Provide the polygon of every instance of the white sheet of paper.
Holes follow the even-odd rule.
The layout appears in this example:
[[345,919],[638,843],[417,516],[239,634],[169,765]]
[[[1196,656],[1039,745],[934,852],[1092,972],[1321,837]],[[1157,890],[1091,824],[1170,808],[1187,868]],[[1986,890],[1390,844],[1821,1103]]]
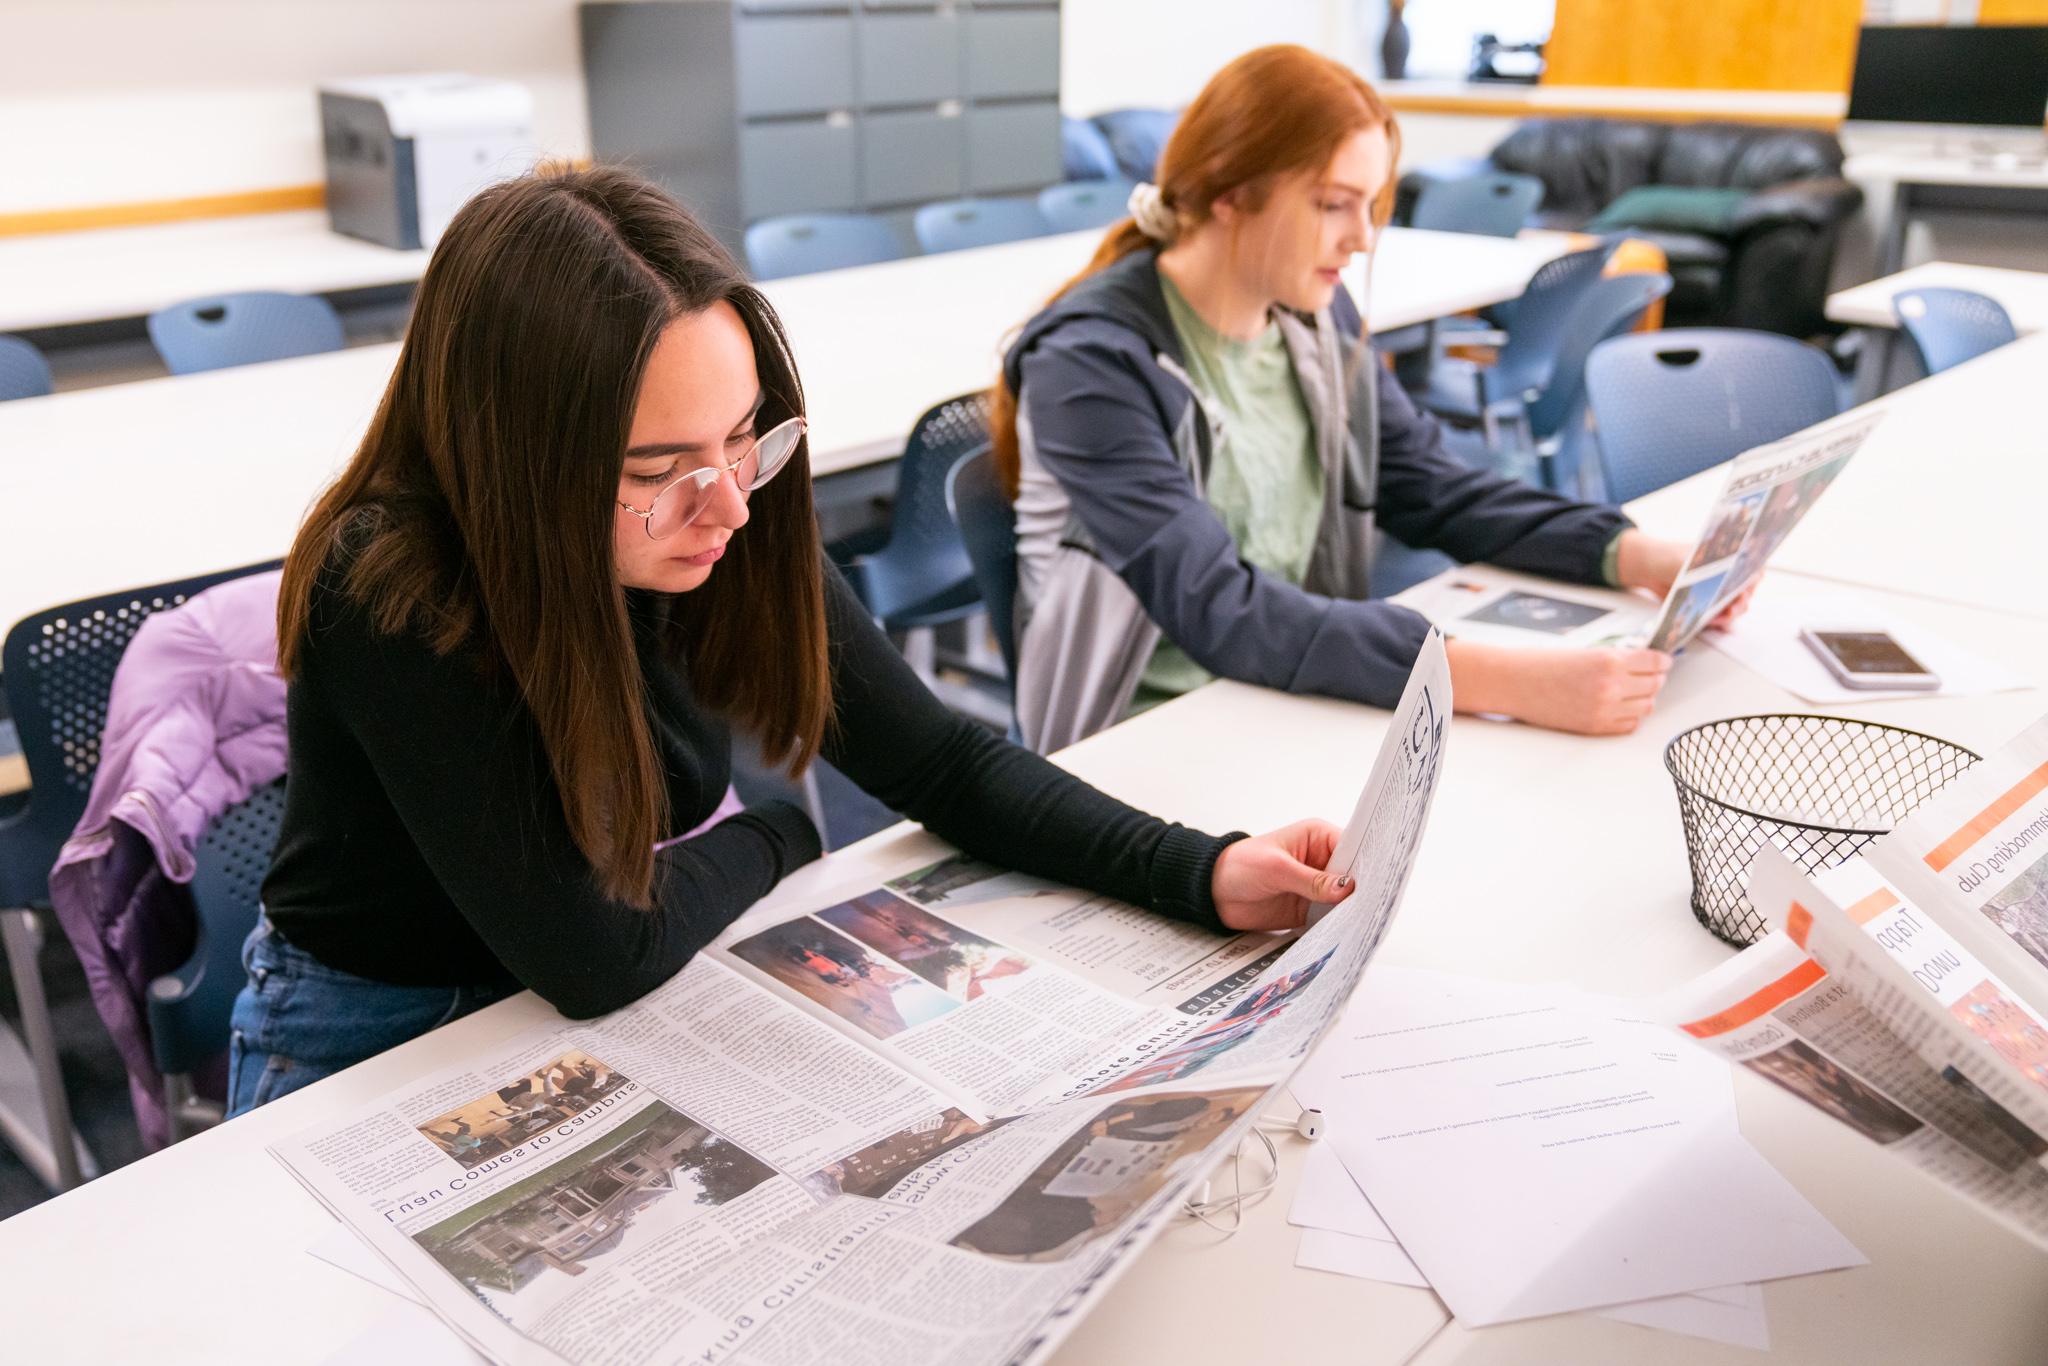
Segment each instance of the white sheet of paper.
[[1724,1068],[1712,1073],[1658,1062],[1645,1050],[1641,1027],[1572,1007],[1573,995],[1376,965],[1343,1021],[1294,1081],[1294,1092],[1329,1116],[1330,1142],[1406,1251],[1461,1321],[1472,1327],[1862,1264],[1864,1257],[1740,1137],[1725,1107],[1733,1107]]
[[488,1366],[487,1359],[473,1350],[433,1315],[423,1304],[395,1304],[369,1327],[324,1360],[323,1366]]
[[1299,1267],[1417,1288],[1429,1288],[1429,1281],[1397,1244],[1323,1229],[1309,1228],[1303,1230],[1296,1260]]
[[1762,1287],[1754,1283],[1667,1297],[1594,1311],[1598,1316],[1760,1351],[1769,1350],[1769,1334]]
[[[1319,1144],[1308,1155],[1289,1222],[1305,1228],[1297,1254],[1296,1266],[1401,1285],[1427,1287],[1427,1279],[1403,1251],[1344,1168],[1335,1148]],[[1737,1285],[1642,1301],[1590,1312],[1638,1325],[1761,1350],[1769,1348],[1761,1286]]]
[[1310,1148],[1287,1220],[1298,1227],[1328,1231],[1390,1243],[1398,1241],[1345,1168],[1335,1148],[1327,1143],[1317,1143]]
[[322,1366],[487,1366],[487,1361],[422,1305],[409,1286],[345,1226],[337,1223],[306,1249],[309,1254],[406,1300],[405,1305],[396,1305],[326,1359]]
[[[1835,704],[1918,697],[1978,695],[2027,687],[2029,682],[2010,669],[1977,655],[1920,623],[1902,619],[1873,600],[1851,592],[1805,585],[1766,577],[1750,610],[1727,631],[1710,630],[1700,637],[1766,679],[1812,704]],[[1884,631],[1941,680],[1939,690],[1863,691],[1842,686],[1798,635],[1802,628]]]
[[344,1225],[337,1222],[306,1249],[309,1254],[407,1300],[418,1303],[418,1297],[402,1278]]

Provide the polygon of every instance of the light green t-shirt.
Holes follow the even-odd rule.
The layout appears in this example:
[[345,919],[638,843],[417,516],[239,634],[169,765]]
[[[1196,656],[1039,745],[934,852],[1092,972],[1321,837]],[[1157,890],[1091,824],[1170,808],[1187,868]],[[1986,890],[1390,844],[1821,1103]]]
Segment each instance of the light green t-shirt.
[[[1220,424],[1220,438],[1213,443],[1206,495],[1244,560],[1299,585],[1313,555],[1325,493],[1309,413],[1277,322],[1270,323],[1258,337],[1244,342],[1224,336],[1206,323],[1162,272],[1160,279],[1168,310],[1181,343],[1187,371],[1214,426]],[[1212,676],[1170,640],[1162,639],[1145,671],[1131,709],[1133,713],[1207,683]]]

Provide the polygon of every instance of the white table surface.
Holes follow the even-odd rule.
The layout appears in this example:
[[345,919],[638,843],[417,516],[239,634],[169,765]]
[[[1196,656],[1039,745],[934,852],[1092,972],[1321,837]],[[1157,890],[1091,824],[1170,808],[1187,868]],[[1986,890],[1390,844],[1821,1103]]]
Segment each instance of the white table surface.
[[1867,180],[1918,185],[1975,186],[2006,188],[2048,188],[2048,158],[2044,158],[2042,142],[2010,137],[2012,142],[2025,144],[2021,150],[1983,154],[1942,154],[1927,150],[1876,150],[1855,152],[1844,161],[1843,176],[1860,183]]
[[[306,210],[167,224],[0,238],[0,332],[142,316],[183,299],[244,290],[277,290],[316,293],[416,282],[424,272],[429,252],[395,250],[331,232],[324,210]],[[1392,293],[1373,322],[1384,330],[1515,296],[1537,266],[1564,249],[1562,234],[1539,234],[1517,241],[1472,238],[1463,234],[1399,233],[1415,240],[1392,251],[1408,261],[1400,282],[1381,282]],[[1101,234],[1092,230],[995,248],[1016,253],[1008,280],[975,279],[972,293],[946,295],[947,303],[1006,301],[1031,304],[1013,323],[1029,316],[1052,290],[1082,266]],[[949,262],[932,272],[935,279],[951,279],[953,266],[972,274],[965,262]],[[1447,310],[1439,297],[1445,288],[1455,290]],[[945,258],[912,257],[918,268]]]
[[1863,327],[1896,328],[1892,301],[1897,294],[1911,289],[1948,288],[1972,291],[1992,298],[2004,307],[2021,335],[2048,329],[2048,273],[1939,261],[1932,261],[1829,295],[1825,315],[1835,321]]
[[[389,1295],[302,1253],[332,1221],[263,1148],[548,1017],[545,1006],[523,994],[0,1224],[0,1281],[12,1301],[40,1311],[12,1322],[9,1342],[38,1364],[132,1360],[318,1362],[385,1313]],[[1555,980],[1632,996],[1661,990],[1722,961],[1730,952],[1692,921],[1680,826],[1660,751],[1678,729],[1725,714],[1806,708],[1710,648],[1683,659],[1656,714],[1637,736],[1598,742],[1466,718],[1455,721],[1445,777],[1406,902],[1384,950],[1389,961],[1514,980]],[[1294,1268],[1295,1231],[1284,1223],[1304,1145],[1284,1140],[1281,1184],[1229,1240],[1190,1222],[1173,1224],[1077,1329],[1059,1358],[1065,1364],[1323,1361],[1394,1366],[1437,1332],[1419,1361],[1694,1366],[1755,1362],[1756,1354],[1583,1315],[1475,1331],[1448,1328],[1433,1294]],[[1765,1083],[1736,1076],[1741,1125],[1751,1140],[1872,1259],[1866,1268],[1771,1283],[1765,1292],[1776,1359],[1798,1363],[2038,1363],[2048,1335],[2048,1258],[1863,1140]],[[1060,757],[1065,765],[1136,804],[1209,829],[1268,828],[1307,814],[1344,819],[1388,719],[1383,711],[1220,683],[1089,740]],[[1913,700],[1845,708],[1846,713],[1934,732],[1984,751],[2032,720],[2048,703],[2041,689],[1986,698]],[[1901,597],[1889,603],[2038,680],[2048,680],[2048,625]],[[926,836],[899,827],[796,874],[777,895],[797,901],[913,856]]]
[[302,210],[165,224],[0,238],[0,332],[145,316],[166,305],[196,297],[251,290],[323,293],[416,282],[424,272],[428,251],[400,251],[329,231],[325,210]]
[[[1826,494],[1788,538],[1773,561],[1778,568],[2048,619],[2043,524],[2048,501],[2048,438],[2042,415],[2044,377],[2048,379],[2048,334],[2035,334],[1876,400],[1889,415]],[[1689,540],[1700,535],[1708,510],[1725,481],[1725,469],[1713,469],[1647,496],[1629,508],[1642,527],[1660,535]]]
[[[153,379],[0,404],[0,631],[33,610],[76,599],[281,556],[311,501],[352,454],[383,390],[399,347],[394,343],[196,375]],[[932,404],[993,382],[1004,339],[1087,261],[1100,235],[1090,231],[769,282],[763,288],[783,318],[807,390],[814,475],[825,476],[893,457],[919,415]],[[1383,330],[1514,297],[1537,267],[1569,247],[1570,235],[1546,234],[1523,240],[1391,229],[1374,274],[1370,319]]]

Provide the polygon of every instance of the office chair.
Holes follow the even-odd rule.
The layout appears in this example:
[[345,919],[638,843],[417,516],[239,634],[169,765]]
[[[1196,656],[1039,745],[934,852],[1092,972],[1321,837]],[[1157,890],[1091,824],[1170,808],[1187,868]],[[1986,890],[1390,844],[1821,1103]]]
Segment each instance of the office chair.
[[868,214],[834,213],[789,215],[759,220],[745,231],[746,254],[756,279],[765,280],[898,260],[907,255],[898,234],[884,219]]
[[1839,413],[1839,393],[1834,365],[1816,347],[1777,334],[1733,329],[1678,329],[1614,337],[1595,346],[1585,365],[1585,395],[1593,420],[1606,499],[1619,505],[1724,462],[1749,449],[1802,430]]
[[1948,288],[1926,288],[1901,292],[1893,297],[1893,311],[1925,373],[1933,375],[2017,339],[2017,330],[2003,307],[1992,298],[1972,291]]
[[270,292],[249,292],[191,300],[163,308],[146,319],[149,337],[172,374],[179,375],[339,350],[345,345],[342,324],[332,305],[317,296]]
[[1026,239],[1046,235],[1049,227],[1032,199],[981,199],[969,198],[937,202],[920,207],[914,217],[914,231],[921,249],[928,253],[939,253]]

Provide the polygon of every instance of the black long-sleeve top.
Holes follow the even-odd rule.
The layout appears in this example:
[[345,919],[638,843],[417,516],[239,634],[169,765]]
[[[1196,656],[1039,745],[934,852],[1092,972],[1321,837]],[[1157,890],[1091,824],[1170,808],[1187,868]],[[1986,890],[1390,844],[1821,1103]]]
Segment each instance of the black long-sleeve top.
[[[288,792],[281,836],[263,891],[266,913],[283,937],[334,969],[402,986],[526,985],[572,1018],[614,1010],[662,983],[784,876],[821,854],[819,834],[801,809],[779,801],[753,807],[657,854],[654,907],[642,910],[605,897],[569,831],[541,737],[513,682],[458,652],[439,657],[418,637],[377,633],[361,608],[327,587],[317,591],[303,664],[288,690]],[[976,857],[1134,902],[1170,916],[1219,927],[1209,888],[1214,861],[1227,841],[1140,813],[944,708],[904,663],[834,570],[827,568],[827,620],[836,722],[826,736],[825,757],[866,790]],[[650,728],[666,778],[672,837],[708,820],[730,783],[730,733],[657,644],[672,600],[663,594],[628,593]]]

